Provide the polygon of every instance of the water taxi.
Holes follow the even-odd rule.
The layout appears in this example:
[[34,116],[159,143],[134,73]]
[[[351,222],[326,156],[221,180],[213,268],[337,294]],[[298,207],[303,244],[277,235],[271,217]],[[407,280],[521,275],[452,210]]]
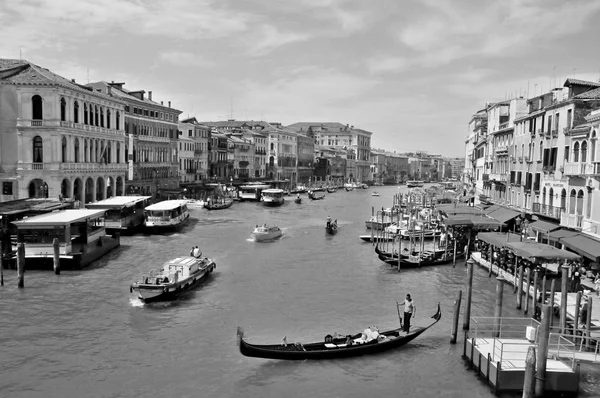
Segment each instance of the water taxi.
[[193,199],[187,199],[187,207],[190,208],[200,208],[204,207],[205,202],[203,200]]
[[268,226],[265,224],[261,226],[256,226],[253,231],[252,235],[255,241],[267,241],[271,240],[276,239],[282,236],[283,232],[282,232],[281,228],[276,225],[272,226]]
[[261,201],[261,192],[270,188],[270,185],[266,184],[249,184],[247,185],[243,185],[239,186],[238,191],[238,198],[242,201]]
[[162,268],[157,270],[152,270],[147,274],[142,276],[139,281],[133,283],[130,287],[130,293],[135,292],[138,298],[145,302],[163,301],[173,299],[196,286],[216,268],[216,263],[212,260],[206,257],[181,257],[170,260],[163,264]]
[[151,196],[117,196],[93,203],[86,204],[86,208],[91,209],[104,209],[106,212],[104,222],[106,230],[116,230],[122,232],[130,232],[139,227],[143,226],[144,222],[144,210],[150,203]]
[[370,195],[375,196],[379,196],[379,193],[376,191],[375,191]]
[[421,180],[410,180],[406,182],[406,186],[409,188],[422,187],[424,186],[425,182]]
[[271,206],[279,206],[283,205],[284,201],[284,190],[280,189],[267,189],[262,191],[262,201],[264,205]]
[[209,197],[204,203],[204,207],[208,210],[220,210],[225,209],[231,207],[234,201],[232,197],[221,196],[219,197]]
[[189,219],[189,212],[187,206],[187,200],[166,200],[146,207],[145,212],[145,226],[154,230],[169,229],[178,229]]
[[104,218],[106,210],[75,209],[57,211],[12,222],[17,228],[17,241],[25,244],[25,257],[28,268],[52,268],[54,251],[53,246],[53,239],[58,238],[60,263],[61,268],[81,269],[120,245],[120,239],[118,235],[114,237],[107,236],[104,224]]

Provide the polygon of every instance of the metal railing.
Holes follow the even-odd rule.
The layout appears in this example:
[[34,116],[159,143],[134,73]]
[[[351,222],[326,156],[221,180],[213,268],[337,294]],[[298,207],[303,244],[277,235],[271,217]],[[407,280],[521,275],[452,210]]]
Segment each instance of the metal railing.
[[538,203],[533,203],[532,210],[534,212],[542,215],[560,220],[561,219],[561,215],[564,209],[559,207]]

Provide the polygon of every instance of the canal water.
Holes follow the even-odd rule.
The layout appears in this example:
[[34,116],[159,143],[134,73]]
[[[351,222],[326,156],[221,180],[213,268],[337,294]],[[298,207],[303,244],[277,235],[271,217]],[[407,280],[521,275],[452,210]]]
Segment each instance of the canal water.
[[[318,202],[305,199],[299,206],[290,199],[280,208],[266,208],[257,203],[235,203],[230,209],[212,212],[193,208],[191,221],[179,234],[122,236],[122,246],[83,271],[64,271],[59,277],[48,271],[28,271],[25,275],[26,289],[17,289],[16,271],[5,271],[5,286],[0,288],[0,397],[362,397],[370,396],[437,397],[493,397],[492,393],[461,360],[463,335],[456,346],[449,344],[453,303],[457,290],[463,287],[466,274],[465,263],[398,272],[377,259],[370,244],[361,242],[357,236],[368,233],[364,224],[371,214],[371,208],[389,207],[398,187],[373,187],[367,190],[339,191]],[[321,341],[326,334],[337,332],[346,335],[376,324],[382,330],[399,326],[395,300],[402,301],[407,292],[414,297],[418,309],[413,324],[426,323],[440,301],[443,313],[441,321],[409,345],[380,355],[340,360],[290,362],[242,357],[236,345],[236,327],[244,327],[249,342],[278,344],[285,335],[288,342]],[[199,245],[205,254],[217,261],[217,269],[203,286],[179,299],[165,304],[144,305],[129,294],[129,285],[147,270],[177,256],[188,254],[192,245]],[[481,269],[475,268],[472,315],[492,316],[496,283]],[[254,225],[265,222],[278,224],[284,231],[283,238],[266,244],[249,240]],[[583,367],[581,396],[600,396],[600,382],[597,371]],[[327,215],[338,220],[339,233],[332,237],[325,234],[324,225]],[[512,293],[506,293],[504,316],[518,316]],[[379,197],[370,196],[373,189],[381,192]]]

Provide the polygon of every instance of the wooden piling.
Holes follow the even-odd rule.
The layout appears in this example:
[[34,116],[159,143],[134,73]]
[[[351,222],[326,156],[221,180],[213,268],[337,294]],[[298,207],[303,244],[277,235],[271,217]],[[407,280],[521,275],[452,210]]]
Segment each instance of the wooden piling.
[[[552,279],[551,283],[550,292],[549,304],[553,307],[552,308],[553,314],[554,312],[554,308],[555,290],[556,288],[555,279]],[[554,323],[554,319],[552,316],[550,320],[551,325],[552,327]]]
[[524,289],[525,291],[525,303],[524,314],[528,314],[529,308],[530,287],[531,283],[531,270],[532,269],[528,268],[526,274],[526,281]]
[[532,309],[533,317],[535,317],[536,312],[537,300],[537,296],[538,290],[537,286],[538,280],[538,272],[536,269],[534,272],[533,285],[532,304]]
[[491,277],[492,276],[493,262],[493,257],[494,253],[493,246],[492,244],[489,245],[490,252],[490,256],[489,263],[490,261],[489,275],[487,276]]
[[525,364],[525,372],[522,398],[534,398],[535,384],[536,355],[536,350],[534,346],[530,346],[526,357]]
[[465,309],[465,314],[463,320],[463,330],[470,330],[470,316],[471,308],[472,292],[473,274],[474,262],[472,259],[468,259],[466,263],[467,265],[467,273],[468,271],[467,282],[466,298]]
[[522,306],[523,285],[523,276],[524,268],[522,264],[519,268],[518,275],[518,281],[517,292],[518,290],[517,297],[517,304],[516,308],[521,310]]
[[456,237],[454,237],[454,241],[453,256],[453,268],[455,267],[456,263],[457,245],[457,241]]
[[568,283],[568,272],[569,268],[566,264],[561,267],[562,274],[561,285],[561,297],[560,320],[560,325],[561,333],[565,333],[566,322],[567,316],[567,305]]
[[61,274],[60,273],[60,248],[58,238],[54,238],[53,241],[53,263],[54,273],[57,275]]
[[496,298],[494,316],[494,324],[493,337],[500,338],[500,331],[502,312],[503,289],[505,280],[501,275],[496,278],[497,281],[496,286]]
[[18,288],[24,288],[24,283],[25,261],[25,248],[23,243],[18,243],[17,248],[17,270],[18,284]]
[[541,323],[538,332],[538,349],[536,361],[535,393],[535,397],[543,397],[545,390],[546,369],[548,353],[550,328],[550,319],[552,312],[552,307],[543,303],[541,313]]
[[456,344],[457,340],[457,336],[459,320],[459,315],[460,311],[462,294],[462,290],[459,290],[457,294],[457,298],[454,302],[454,312],[450,343],[452,344]]
[[593,302],[592,297],[590,294],[587,299],[588,303],[588,309],[586,323],[586,334],[587,338],[586,340],[586,344],[588,351],[591,347],[591,341],[590,337],[591,329],[592,306]]
[[541,299],[540,303],[542,304],[546,303],[546,296],[547,278],[545,274],[542,279],[541,295]]
[[[576,303],[574,311],[574,331],[573,335],[576,335],[575,329],[576,329],[580,328],[578,327],[580,312],[581,303],[582,295],[582,294],[579,290],[576,295]],[[582,324],[584,324],[586,320],[582,320]]]
[[[514,257],[515,277],[514,292],[515,294],[518,290],[517,279],[522,286],[522,267],[517,267],[518,265],[518,256],[515,255]],[[516,308],[520,309],[520,301],[518,301],[518,307]],[[520,280],[518,277],[518,272],[520,272]]]
[[3,266],[4,253],[3,240],[1,236],[0,237],[0,286],[4,286],[4,277],[3,272],[4,264]]

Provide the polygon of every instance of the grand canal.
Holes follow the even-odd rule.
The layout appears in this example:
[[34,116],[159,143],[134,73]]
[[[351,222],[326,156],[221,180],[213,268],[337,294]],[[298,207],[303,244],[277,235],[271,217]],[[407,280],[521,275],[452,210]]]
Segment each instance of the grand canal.
[[[324,201],[307,201],[298,206],[290,199],[281,208],[266,208],[256,203],[236,203],[228,210],[210,212],[194,208],[191,222],[179,233],[164,235],[137,235],[122,238],[122,246],[85,270],[55,275],[51,272],[27,271],[24,290],[17,289],[16,271],[5,271],[5,286],[0,288],[0,397],[363,397],[370,396],[437,397],[493,397],[492,392],[461,361],[463,335],[455,346],[449,344],[453,301],[458,289],[463,287],[466,271],[463,263],[398,273],[376,258],[370,244],[359,241],[358,236],[367,233],[365,225],[372,208],[389,207],[397,187],[379,187],[366,190],[328,194]],[[385,330],[399,325],[394,301],[402,301],[406,293],[411,293],[417,304],[415,323],[426,323],[440,301],[443,313],[442,321],[408,346],[381,355],[343,360],[288,362],[242,357],[236,346],[236,326],[244,326],[248,341],[265,343],[278,342],[286,335],[289,342],[319,340],[330,332],[351,333],[374,324]],[[206,284],[181,299],[166,304],[144,305],[131,297],[128,286],[146,270],[176,256],[188,254],[192,245],[199,245],[206,255],[215,259],[218,267]],[[475,269],[473,315],[486,316],[493,314],[495,282],[481,269]],[[272,243],[256,243],[248,240],[255,223],[278,223],[284,230],[284,237]],[[599,374],[583,366],[581,396],[600,396]],[[340,232],[333,237],[325,236],[324,223],[328,214],[339,222]],[[506,294],[504,316],[522,316],[514,308],[514,295]],[[378,198],[370,195],[375,188],[382,194]]]

